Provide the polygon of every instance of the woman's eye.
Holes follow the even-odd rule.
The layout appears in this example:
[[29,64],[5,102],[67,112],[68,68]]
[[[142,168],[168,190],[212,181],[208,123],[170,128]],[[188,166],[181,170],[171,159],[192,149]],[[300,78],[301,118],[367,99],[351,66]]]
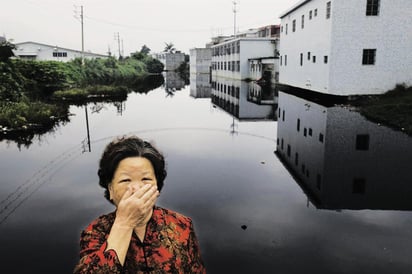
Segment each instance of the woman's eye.
[[146,181],[151,181],[153,179],[149,178],[144,178],[141,180]]
[[124,179],[120,180],[120,183],[130,182],[132,180],[128,179]]

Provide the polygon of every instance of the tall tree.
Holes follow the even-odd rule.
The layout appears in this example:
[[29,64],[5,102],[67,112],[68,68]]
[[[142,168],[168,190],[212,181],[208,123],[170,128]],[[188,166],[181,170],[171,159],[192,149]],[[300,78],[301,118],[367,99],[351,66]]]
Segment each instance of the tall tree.
[[175,48],[173,43],[171,42],[167,43],[165,43],[165,45],[164,52],[173,53],[176,51],[176,48]]

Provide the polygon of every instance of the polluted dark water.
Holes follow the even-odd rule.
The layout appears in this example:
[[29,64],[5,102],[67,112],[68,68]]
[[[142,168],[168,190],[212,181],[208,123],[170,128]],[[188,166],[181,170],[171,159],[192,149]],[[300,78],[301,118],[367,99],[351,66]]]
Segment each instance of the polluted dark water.
[[98,186],[97,165],[104,146],[116,135],[135,134],[154,143],[166,156],[168,174],[158,204],[190,216],[193,220],[208,273],[411,273],[412,228],[412,181],[411,176],[412,138],[403,133],[369,121],[352,109],[341,105],[313,101],[280,91],[266,90],[253,83],[214,79],[210,84],[208,76],[192,77],[190,86],[174,74],[166,74],[163,85],[150,91],[130,92],[125,102],[102,102],[70,107],[70,120],[48,132],[37,136],[23,146],[5,138],[0,143],[0,249],[4,273],[71,273],[78,259],[80,232],[92,219],[115,209],[103,198],[103,190]]

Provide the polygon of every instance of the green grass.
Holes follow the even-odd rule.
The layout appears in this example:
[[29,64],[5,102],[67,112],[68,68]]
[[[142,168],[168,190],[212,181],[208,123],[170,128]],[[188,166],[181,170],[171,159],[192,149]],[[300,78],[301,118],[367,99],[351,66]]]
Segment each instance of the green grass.
[[382,95],[361,97],[354,103],[359,109],[361,114],[369,119],[389,126],[398,130],[404,131],[404,132],[412,136],[412,87],[407,87],[403,85],[397,85],[395,88]]
[[2,131],[15,130],[27,130],[32,128],[45,127],[51,126],[61,119],[67,119],[68,115],[68,111],[67,107],[48,104],[41,102],[30,102],[28,99],[24,98],[18,102],[6,102],[4,101],[0,102],[0,126]]

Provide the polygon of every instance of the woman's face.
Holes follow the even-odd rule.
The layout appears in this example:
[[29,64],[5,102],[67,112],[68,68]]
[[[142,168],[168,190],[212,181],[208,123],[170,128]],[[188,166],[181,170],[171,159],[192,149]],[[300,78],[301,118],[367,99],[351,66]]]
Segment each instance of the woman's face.
[[148,159],[141,157],[128,157],[119,162],[117,169],[116,169],[112,180],[109,186],[110,199],[112,199],[114,204],[117,206],[126,190],[130,186],[134,192],[146,184],[149,184],[157,187],[157,181],[155,175],[154,169],[151,163]]

